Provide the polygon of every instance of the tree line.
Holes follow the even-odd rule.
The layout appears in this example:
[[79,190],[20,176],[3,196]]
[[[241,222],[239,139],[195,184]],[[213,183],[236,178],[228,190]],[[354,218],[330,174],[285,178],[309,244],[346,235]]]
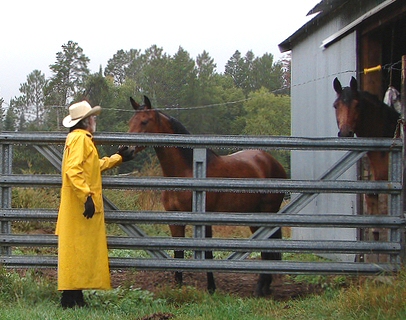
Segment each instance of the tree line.
[[25,83],[20,84],[20,96],[12,98],[7,107],[0,96],[1,114],[1,130],[6,131],[51,131],[66,130],[60,126],[62,118],[68,114],[68,106],[72,103],[86,98],[92,106],[101,105],[103,110],[98,122],[98,131],[115,132],[125,132],[132,112],[129,102],[129,96],[141,102],[143,94],[149,97],[154,107],[164,109],[166,113],[178,119],[191,132],[197,134],[233,134],[290,135],[290,57],[275,62],[273,55],[268,53],[258,57],[250,50],[244,55],[237,50],[226,63],[224,73],[217,73],[215,61],[205,50],[194,59],[181,46],[174,55],[165,54],[164,49],[154,45],[144,51],[138,49],[118,50],[108,62],[103,71],[101,65],[98,72],[91,73],[88,66],[90,61],[79,44],[69,40],[56,55],[56,61],[49,66],[52,76],[47,79],[42,71],[34,70],[28,75]]

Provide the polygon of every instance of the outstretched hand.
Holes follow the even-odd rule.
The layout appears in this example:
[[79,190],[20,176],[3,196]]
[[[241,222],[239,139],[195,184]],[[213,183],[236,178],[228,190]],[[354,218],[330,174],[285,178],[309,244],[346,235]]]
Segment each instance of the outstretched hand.
[[91,196],[88,196],[88,197],[85,203],[85,210],[83,214],[87,219],[92,218],[95,212],[95,206]]
[[120,146],[118,149],[117,153],[122,157],[122,162],[124,162],[129,161],[134,159],[135,155],[135,151],[132,147],[131,150],[129,146]]

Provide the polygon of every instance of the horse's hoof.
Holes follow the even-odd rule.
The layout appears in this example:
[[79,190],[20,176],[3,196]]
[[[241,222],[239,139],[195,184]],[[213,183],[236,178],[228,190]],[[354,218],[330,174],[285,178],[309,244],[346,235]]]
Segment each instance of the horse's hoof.
[[216,287],[212,288],[208,288],[209,295],[210,293],[211,295],[215,293],[216,289]]
[[175,272],[175,278],[174,276],[176,285],[178,288],[182,287],[183,281],[183,276],[181,272]]
[[271,291],[268,287],[267,289],[263,289],[262,293],[263,291],[263,296],[267,296],[271,295],[272,292]]
[[255,290],[253,295],[255,295],[253,296],[259,298],[264,297],[264,295],[262,291],[259,291]]
[[263,297],[271,295],[272,292],[271,292],[270,288],[266,287],[260,287],[262,288],[257,288],[255,289],[253,295],[254,293],[254,297]]

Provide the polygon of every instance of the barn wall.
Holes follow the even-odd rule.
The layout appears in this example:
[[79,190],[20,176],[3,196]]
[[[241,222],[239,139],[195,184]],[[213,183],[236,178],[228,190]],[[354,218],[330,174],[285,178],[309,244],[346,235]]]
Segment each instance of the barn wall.
[[[352,33],[327,48],[320,48],[321,42],[332,34],[338,31],[342,26],[343,21],[333,20],[326,25],[310,35],[294,47],[292,51],[292,87],[291,91],[292,99],[292,136],[299,137],[336,137],[338,132],[333,105],[335,94],[332,84],[334,78],[338,77],[343,86],[348,86],[351,76],[356,76],[356,33]],[[292,151],[291,163],[292,179],[317,179],[330,167],[343,156],[344,152],[302,151]],[[357,199],[356,195],[323,194],[319,196],[303,209],[299,214],[332,214],[337,213],[356,214],[356,205]],[[292,238],[299,240],[334,239],[341,240],[355,240],[357,236],[355,229],[299,228],[292,228]],[[354,261],[355,255],[336,255],[328,257],[338,260],[349,261]],[[349,170],[341,179],[356,179],[356,167]]]

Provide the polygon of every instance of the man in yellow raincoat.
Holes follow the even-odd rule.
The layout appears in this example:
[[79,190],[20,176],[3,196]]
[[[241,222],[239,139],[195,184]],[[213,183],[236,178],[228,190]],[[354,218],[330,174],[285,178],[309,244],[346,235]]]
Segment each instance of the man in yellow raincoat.
[[69,115],[63,119],[63,125],[71,130],[66,139],[62,164],[62,178],[61,199],[56,230],[58,237],[58,290],[62,291],[61,306],[65,308],[81,307],[85,305],[82,290],[87,289],[110,289],[111,287],[102,195],[102,181],[101,172],[134,158],[134,151],[127,147],[120,147],[117,153],[109,157],[99,158],[98,152],[93,142],[93,134],[96,130],[96,115],[100,114],[101,108],[97,106],[92,108],[86,101],[73,104],[69,108]]

